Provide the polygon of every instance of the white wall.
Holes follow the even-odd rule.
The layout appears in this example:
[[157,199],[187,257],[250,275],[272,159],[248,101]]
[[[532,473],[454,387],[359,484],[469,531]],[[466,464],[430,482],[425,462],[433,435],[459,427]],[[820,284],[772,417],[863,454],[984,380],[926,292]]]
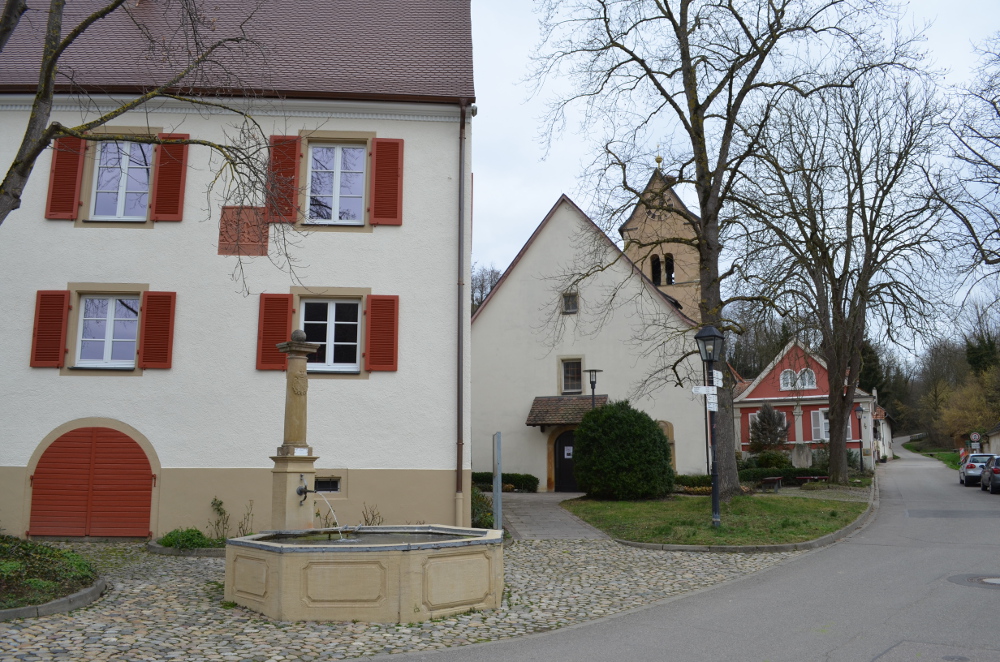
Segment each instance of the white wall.
[[[551,314],[561,303],[560,275],[570,268],[590,245],[587,235],[593,226],[572,204],[561,203],[475,319],[472,330],[473,360],[473,428],[474,471],[492,470],[492,433],[503,432],[504,471],[535,474],[544,490],[547,473],[547,440],[550,431],[524,425],[534,397],[560,395],[560,357],[583,357],[583,369],[599,368],[597,394],[608,394],[611,400],[630,399],[633,405],[656,419],[674,423],[678,472],[683,473],[705,473],[705,418],[702,401],[691,394],[690,387],[663,387],[652,394],[639,398],[630,397],[637,383],[659,367],[656,357],[657,342],[635,343],[633,339],[651,319],[667,326],[668,333],[685,332],[685,339],[671,346],[667,353],[676,358],[679,347],[695,350],[694,331],[654,295],[621,263],[590,279],[579,291],[580,314],[563,316]],[[610,290],[620,286],[617,309],[598,327],[599,305]],[[553,320],[567,322],[562,336],[554,335]],[[700,360],[681,366],[681,371],[696,370],[700,380]],[[584,394],[591,393],[584,373]]]
[[[266,467],[282,438],[284,372],[255,370],[259,292],[287,293],[292,285],[371,288],[372,293],[400,295],[399,371],[371,373],[368,379],[320,379],[310,380],[309,439],[324,466],[391,469],[396,468],[453,469],[455,464],[456,414],[456,283],[458,196],[458,108],[447,106],[329,102],[303,102],[267,107],[256,118],[270,134],[296,135],[300,129],[376,132],[379,137],[405,139],[402,227],[376,227],[372,233],[316,232],[302,234],[292,248],[297,282],[266,258],[245,259],[246,283],[253,294],[245,297],[232,275],[237,258],[217,255],[219,199],[205,200],[208,184],[214,174],[206,147],[191,146],[183,222],[158,222],[153,229],[74,227],[74,222],[44,220],[51,149],[38,160],[22,206],[0,226],[0,270],[4,284],[0,355],[0,466],[24,466],[41,439],[55,427],[74,418],[100,416],[121,420],[143,432],[153,444],[164,467]],[[177,292],[172,369],[145,371],[141,377],[60,375],[59,370],[28,367],[36,290],[66,289],[69,282],[148,283],[151,290]],[[184,112],[176,108],[147,115],[137,111],[115,121],[122,126],[152,126],[221,142],[230,117]],[[0,107],[0,163],[10,163],[28,112],[8,96]],[[82,118],[61,102],[52,119],[73,125]],[[471,207],[467,202],[465,265],[469,265]],[[466,369],[465,437],[469,431],[469,373]]]

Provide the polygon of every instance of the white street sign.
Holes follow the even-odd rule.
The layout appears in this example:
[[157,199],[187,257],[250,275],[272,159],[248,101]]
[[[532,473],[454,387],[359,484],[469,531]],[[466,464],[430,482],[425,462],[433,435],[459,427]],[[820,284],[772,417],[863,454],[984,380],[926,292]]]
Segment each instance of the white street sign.
[[693,394],[698,395],[712,395],[716,394],[717,390],[715,386],[694,386],[692,390]]
[[723,373],[717,370],[713,370],[713,377],[714,375],[713,383],[716,385],[723,385]]
[[706,395],[706,403],[710,411],[717,411],[718,403],[717,396],[713,394],[714,395]]
[[707,410],[711,412],[716,412],[718,411],[718,407],[717,402],[708,402],[707,405]]

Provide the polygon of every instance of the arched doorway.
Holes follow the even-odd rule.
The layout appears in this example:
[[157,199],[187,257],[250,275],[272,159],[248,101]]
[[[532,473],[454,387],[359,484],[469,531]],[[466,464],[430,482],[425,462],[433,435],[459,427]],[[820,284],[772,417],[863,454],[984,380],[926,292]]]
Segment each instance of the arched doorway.
[[29,534],[41,536],[106,536],[145,537],[150,534],[150,518],[153,476],[149,460],[140,445],[124,433],[106,427],[84,427],[62,434],[43,453],[31,478],[32,496]]
[[573,471],[574,432],[570,430],[564,432],[558,436],[554,444],[555,460],[555,492],[574,492],[579,491]]

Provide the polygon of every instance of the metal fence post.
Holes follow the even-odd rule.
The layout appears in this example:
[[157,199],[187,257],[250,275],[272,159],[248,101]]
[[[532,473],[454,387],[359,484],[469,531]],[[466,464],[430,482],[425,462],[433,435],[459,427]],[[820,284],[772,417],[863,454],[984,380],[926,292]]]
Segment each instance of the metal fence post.
[[503,529],[502,510],[502,463],[501,440],[501,434],[498,430],[493,436],[493,492],[492,496],[494,529]]

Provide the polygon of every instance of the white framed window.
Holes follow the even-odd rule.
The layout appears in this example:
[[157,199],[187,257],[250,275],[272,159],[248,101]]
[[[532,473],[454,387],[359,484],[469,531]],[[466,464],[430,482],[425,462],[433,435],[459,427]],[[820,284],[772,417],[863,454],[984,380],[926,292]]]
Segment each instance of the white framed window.
[[813,389],[817,388],[815,375],[814,371],[808,368],[805,368],[799,372],[796,382],[798,389]]
[[562,310],[564,314],[576,314],[578,311],[578,295],[575,293],[564,293],[562,296]]
[[344,299],[302,300],[301,323],[307,342],[320,344],[318,351],[307,358],[307,367],[309,371],[342,372],[356,373],[360,371],[359,353],[360,323],[360,300]]
[[797,379],[796,372],[790,369],[786,369],[781,372],[780,377],[780,390],[794,390]]
[[81,315],[77,340],[76,365],[82,367],[133,368],[135,364],[138,333],[138,323],[140,300],[138,295],[83,295],[81,299]]
[[813,441],[828,441],[830,438],[830,432],[829,409],[823,409],[821,410],[815,410],[811,412],[812,434]]
[[367,149],[364,145],[348,144],[316,144],[309,146],[308,171],[308,198],[307,222],[317,224],[344,225],[364,225],[364,199],[367,155]]
[[153,145],[129,142],[99,142],[96,160],[91,215],[91,220],[124,221],[143,221],[147,219],[153,155]]
[[566,395],[571,394],[578,394],[582,393],[582,361],[578,359],[562,360],[562,394]]

